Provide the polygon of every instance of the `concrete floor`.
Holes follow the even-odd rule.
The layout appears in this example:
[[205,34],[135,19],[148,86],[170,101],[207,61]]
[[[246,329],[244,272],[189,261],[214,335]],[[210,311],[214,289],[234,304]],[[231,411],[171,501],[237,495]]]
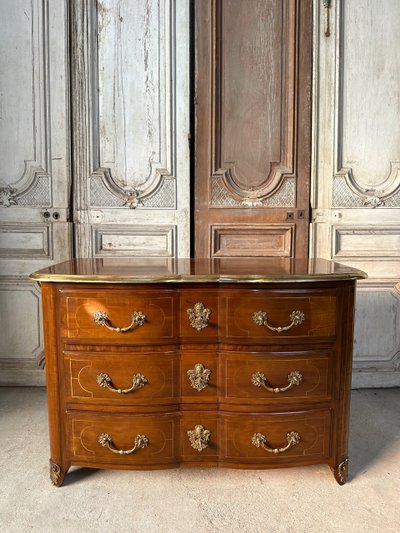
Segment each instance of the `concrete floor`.
[[400,389],[353,390],[350,442],[350,482],[343,487],[337,485],[328,467],[320,466],[264,471],[246,471],[222,469],[191,469],[139,472],[97,470],[72,468],[63,487],[57,489],[50,484],[48,469],[47,413],[45,391],[40,388],[1,388],[0,396],[0,532],[87,533],[100,531],[139,533],[234,532],[246,533],[305,532],[398,533],[400,529]]

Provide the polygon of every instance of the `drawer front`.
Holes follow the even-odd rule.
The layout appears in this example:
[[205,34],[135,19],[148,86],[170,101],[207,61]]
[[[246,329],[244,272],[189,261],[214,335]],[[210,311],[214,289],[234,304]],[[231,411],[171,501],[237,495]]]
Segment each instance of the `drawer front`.
[[301,292],[297,294],[291,291],[244,290],[239,293],[225,291],[221,308],[223,315],[222,319],[226,337],[230,340],[256,342],[277,342],[282,339],[304,339],[316,337],[334,338],[336,330],[336,296],[334,291],[321,293],[309,293]]
[[180,292],[180,337],[193,341],[215,340],[218,338],[219,326],[218,297],[216,293],[209,289],[194,289],[189,290],[185,289]]
[[197,352],[182,353],[181,366],[181,386],[182,402],[192,403],[217,401],[217,397],[219,393],[218,356],[215,352],[209,352],[201,350]]
[[285,402],[285,403],[313,401],[326,401],[331,398],[332,384],[332,368],[333,354],[328,351],[321,351],[317,353],[309,352],[303,352],[287,354],[275,353],[239,354],[235,352],[221,353],[221,382],[224,386],[223,393],[225,400],[231,403],[241,404],[246,403],[267,404]]
[[180,434],[181,458],[182,462],[197,463],[212,463],[218,461],[219,445],[218,421],[216,413],[200,411],[182,414]]
[[102,290],[92,289],[73,291],[65,289],[61,291],[61,335],[68,341],[78,340],[81,342],[121,344],[139,344],[161,342],[171,342],[177,338],[177,302],[178,296],[171,291],[158,289],[154,291],[150,290],[110,290],[103,288]]
[[[82,413],[68,414],[68,431],[69,451],[71,462],[86,463],[93,465],[124,466],[129,465],[153,467],[170,464],[178,463],[179,445],[179,418],[177,414],[109,416],[99,415],[86,415]],[[118,449],[131,453],[125,454],[119,454]]]
[[[330,455],[330,438],[331,414],[329,410],[321,410],[292,414],[276,414],[266,415],[252,414],[245,416],[224,414],[221,418],[221,461],[246,464],[253,464],[258,466],[285,463],[301,464],[303,462],[316,462],[326,460]],[[279,450],[278,452],[270,451],[264,449]]]
[[138,405],[171,404],[179,402],[180,391],[179,384],[179,358],[178,354],[147,353],[120,355],[101,355],[93,353],[78,354],[66,353],[64,357],[64,368],[66,379],[66,400],[69,404],[74,403],[90,405]]

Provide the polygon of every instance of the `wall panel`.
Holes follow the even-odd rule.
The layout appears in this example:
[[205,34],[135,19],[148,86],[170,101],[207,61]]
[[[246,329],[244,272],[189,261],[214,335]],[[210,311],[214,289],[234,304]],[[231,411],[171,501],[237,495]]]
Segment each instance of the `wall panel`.
[[2,2],[0,22],[0,112],[1,116],[0,141],[0,383],[29,385],[44,383],[44,374],[37,364],[43,362],[43,345],[39,289],[27,279],[30,273],[41,268],[70,258],[71,248],[69,215],[70,175],[69,166],[68,49],[68,15],[65,0],[21,0],[17,2]]
[[343,262],[366,271],[370,278],[359,283],[357,299],[353,386],[387,386],[400,385],[399,353],[400,349],[398,330],[399,311],[400,249],[400,89],[398,81],[400,74],[400,60],[393,48],[398,41],[398,27],[400,23],[400,4],[395,0],[378,3],[371,0],[336,0],[329,9],[329,35],[325,35],[324,28],[327,12],[319,2],[314,2],[315,13],[314,66],[314,114],[313,167],[311,248],[314,255]]

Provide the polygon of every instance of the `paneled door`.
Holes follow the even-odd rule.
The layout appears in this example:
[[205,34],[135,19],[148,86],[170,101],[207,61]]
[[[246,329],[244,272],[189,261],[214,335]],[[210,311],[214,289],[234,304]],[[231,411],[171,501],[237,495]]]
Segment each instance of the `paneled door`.
[[329,9],[328,3],[316,2],[315,27],[321,30],[315,34],[315,77],[314,101],[315,119],[313,187],[312,248],[313,255],[342,262],[368,272],[369,279],[359,283],[356,312],[353,381],[355,387],[400,385],[400,119],[400,59],[399,48],[400,2],[393,0],[378,3],[374,0],[335,0]]
[[176,256],[190,256],[189,218],[189,2],[185,0],[76,0],[70,1],[73,147],[73,174],[75,179],[74,212],[76,251],[77,257],[94,257],[104,259],[142,256],[164,258],[166,263]]
[[66,4],[64,0],[23,0],[13,1],[1,0],[0,35],[0,284],[0,384],[16,384],[27,385],[44,384],[45,373],[38,367],[43,359],[43,344],[40,293],[38,286],[28,280],[28,275],[37,269],[69,259],[71,255],[70,226],[68,219],[68,207],[70,188],[68,125],[68,75],[66,58],[67,24]]
[[309,191],[311,153],[310,148],[310,109],[312,33],[312,0],[197,0],[195,4],[195,51],[196,73],[195,116],[196,120],[195,143],[195,251],[197,257],[267,256],[281,258],[308,257]]

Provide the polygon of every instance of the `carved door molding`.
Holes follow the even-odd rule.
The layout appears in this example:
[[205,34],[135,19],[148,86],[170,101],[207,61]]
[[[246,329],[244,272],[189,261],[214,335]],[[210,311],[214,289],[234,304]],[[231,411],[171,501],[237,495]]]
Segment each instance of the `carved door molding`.
[[[306,256],[308,244],[307,226],[310,161],[310,99],[312,19],[311,2],[265,0],[261,1],[201,0],[196,3],[196,174],[196,215],[195,224],[197,256],[240,255]],[[226,237],[221,242],[221,248],[216,247],[212,236],[222,228]],[[249,229],[241,240],[235,228],[238,224]],[[255,242],[259,243],[260,233],[265,243],[254,249]],[[281,237],[284,232],[289,246],[284,245]],[[251,227],[258,228],[252,237]]]
[[[400,159],[397,145],[399,133],[396,140],[385,137],[398,129],[397,118],[390,110],[396,89],[394,81],[390,81],[390,72],[398,71],[400,63],[391,49],[394,42],[393,27],[397,11],[395,6],[393,21],[387,21],[391,7],[390,3],[382,10],[365,14],[365,6],[358,2],[352,5],[348,1],[338,0],[335,4],[336,25],[335,56],[338,60],[335,73],[336,83],[334,110],[334,162],[333,191],[332,206],[348,208],[377,207],[400,208]],[[383,37],[371,36],[365,49],[360,39],[356,42],[354,38],[361,24],[361,33],[368,23],[384,28]],[[357,94],[362,94],[366,92],[376,95],[373,107],[365,107],[365,98],[353,98]],[[377,77],[375,66],[379,71],[379,64],[383,65],[383,78]],[[370,54],[373,50],[374,56],[372,61]],[[375,135],[379,130],[383,135]],[[374,154],[379,152],[379,160]],[[376,37],[380,42],[374,43]]]

